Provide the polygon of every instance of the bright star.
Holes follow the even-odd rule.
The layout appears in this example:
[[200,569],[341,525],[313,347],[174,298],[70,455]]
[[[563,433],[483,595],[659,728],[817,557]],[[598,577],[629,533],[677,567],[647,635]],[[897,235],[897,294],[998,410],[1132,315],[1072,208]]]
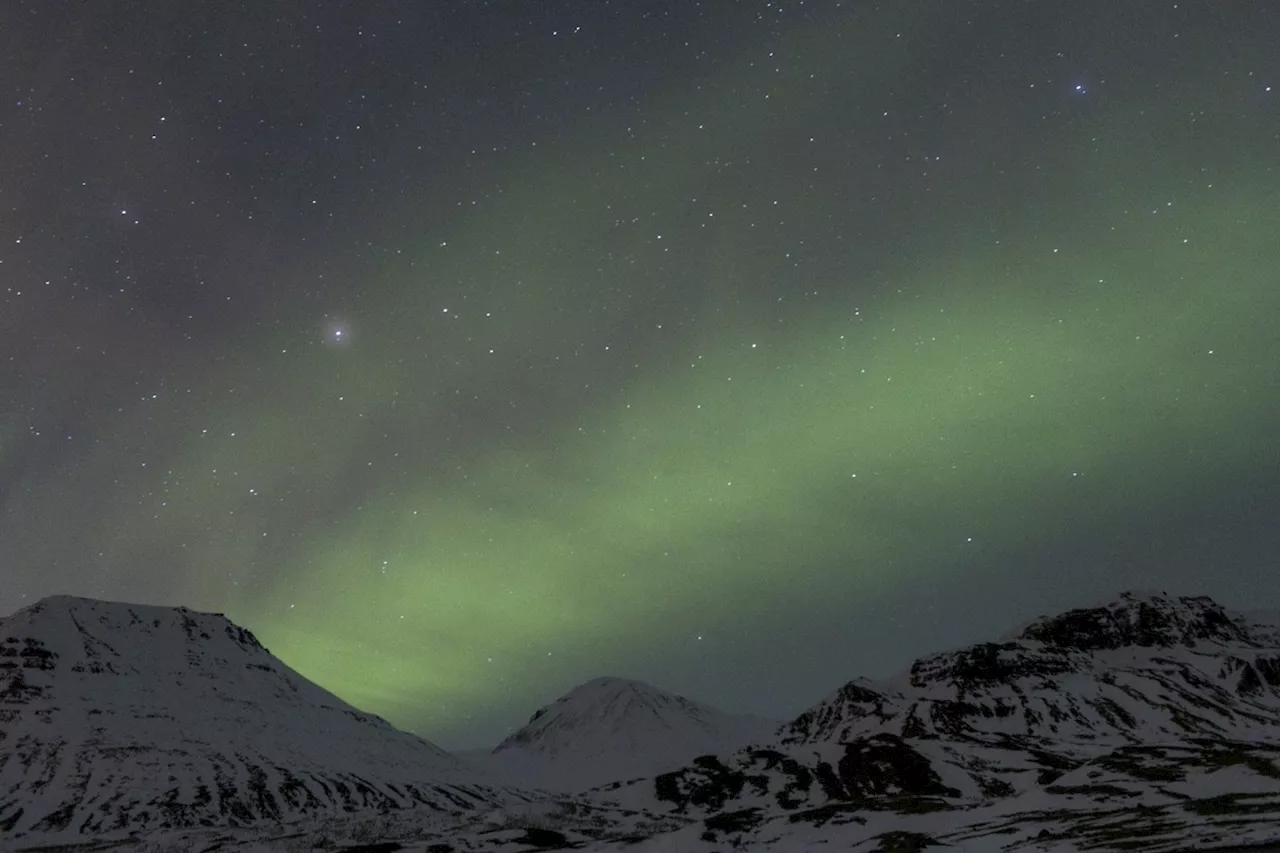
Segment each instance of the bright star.
[[334,318],[329,318],[325,326],[323,334],[323,343],[328,346],[334,347],[350,345],[352,337],[351,329],[345,320]]

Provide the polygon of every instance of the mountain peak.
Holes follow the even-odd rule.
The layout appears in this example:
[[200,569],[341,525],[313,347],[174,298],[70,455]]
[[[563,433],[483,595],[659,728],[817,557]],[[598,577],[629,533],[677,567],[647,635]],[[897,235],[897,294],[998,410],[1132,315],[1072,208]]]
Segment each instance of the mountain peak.
[[4,831],[98,835],[127,826],[175,827],[228,818],[242,824],[353,808],[357,802],[395,807],[432,800],[436,784],[468,784],[477,778],[437,747],[350,706],[270,655],[251,633],[220,614],[53,595],[0,620],[0,701],[4,706],[4,748],[14,760],[0,763],[0,828]]
[[579,685],[570,692],[590,688],[631,688],[659,692],[658,688],[654,687],[646,682],[615,676],[600,676],[589,680]]
[[746,715],[731,714],[637,680],[615,677],[598,677],[579,685],[534,713],[529,722],[498,745],[488,760],[489,768],[532,785],[551,788],[580,788],[666,769],[698,755],[771,735],[777,723]]
[[[103,599],[67,594],[53,594],[44,597],[14,613],[14,616],[24,613],[41,614],[53,614],[67,612],[83,612],[88,611],[105,613],[113,611],[143,610],[155,613],[181,611],[197,613],[202,612],[183,606],[148,605],[107,599]],[[223,614],[208,614],[220,616]]]
[[602,676],[594,678],[571,689],[558,701],[569,700],[571,697],[576,700],[591,700],[597,698],[602,698],[621,693],[631,693],[640,696],[652,696],[656,697],[672,695],[646,682],[613,676]]
[[817,705],[805,711],[784,727],[782,737],[784,743],[807,742],[826,740],[843,741],[846,732],[864,727],[872,720],[884,721],[891,718],[896,711],[896,702],[902,698],[900,694],[883,685],[864,677],[859,677],[845,684]]
[[530,725],[558,706],[575,708],[580,714],[589,708],[599,708],[603,706],[625,707],[648,704],[662,704],[669,694],[645,682],[630,679],[608,676],[603,676],[592,679],[573,688],[550,705],[538,709],[529,719]]
[[[1143,590],[1127,592],[1104,604],[1040,618],[1000,642],[980,643],[920,658],[902,675],[881,686],[864,680],[851,682],[782,729],[783,743],[846,742],[885,730],[907,737],[1046,737],[1067,741],[1136,742],[1177,733],[1218,734],[1243,731],[1260,720],[1273,720],[1280,696],[1280,630],[1266,613],[1251,619],[1227,611],[1210,598]],[[1188,695],[1185,687],[1171,688],[1167,680],[1176,671],[1181,684],[1208,691],[1208,699],[1195,698],[1183,709],[1165,694]]]
[[1174,596],[1156,590],[1134,590],[1122,593],[1113,601],[1094,607],[1073,609],[1059,615],[1043,617],[1032,622],[1017,635],[1017,639],[1038,641],[1052,646],[1079,651],[1112,650],[1128,646],[1151,647],[1194,646],[1203,641],[1226,643],[1249,643],[1248,628],[1232,618],[1225,609],[1206,596]]
[[647,728],[670,728],[677,719],[701,724],[705,719],[723,713],[680,696],[668,693],[644,682],[618,677],[605,676],[592,679],[573,688],[552,703],[537,710],[530,719],[529,723],[502,742],[494,752],[520,745],[541,750],[558,751],[564,740],[573,738],[572,732],[604,728],[614,731],[625,731],[640,726]]
[[229,665],[262,668],[262,657],[274,661],[253,633],[218,613],[207,613],[186,608],[135,604],[56,594],[42,599],[3,619],[8,635],[21,634],[45,650],[61,666],[74,672],[154,674],[217,669]]

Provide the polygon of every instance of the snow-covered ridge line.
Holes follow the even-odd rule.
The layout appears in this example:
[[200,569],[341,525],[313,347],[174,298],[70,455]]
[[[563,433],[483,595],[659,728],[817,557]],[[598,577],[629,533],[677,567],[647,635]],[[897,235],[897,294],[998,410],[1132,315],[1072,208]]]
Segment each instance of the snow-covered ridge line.
[[463,811],[503,799],[492,781],[468,769],[443,750],[350,705],[296,673],[271,655],[250,632],[217,614],[58,596],[41,601],[0,621],[0,832],[7,836],[94,837],[132,830],[205,825],[240,825],[372,808],[403,808],[420,805]]
[[[979,850],[1127,849],[1138,843],[1154,850],[1181,850],[1244,837],[1280,840],[1280,647],[1267,623],[1234,615],[1207,598],[1131,593],[1098,608],[1084,608],[1035,620],[1005,639],[926,656],[892,679],[851,681],[781,728],[779,742],[699,757],[684,767],[643,781],[613,785],[607,794],[623,805],[696,818],[697,826],[677,833],[651,849],[714,850],[881,849],[881,845],[950,845]],[[1109,814],[1129,815],[1125,821],[1110,822]],[[1134,806],[1149,809],[1135,820]]]
[[[760,851],[927,849],[1041,851],[1147,849],[1166,852],[1280,838],[1280,629],[1273,615],[1231,613],[1209,599],[1145,592],[1031,621],[1004,639],[925,656],[894,678],[852,680],[786,724],[729,714],[635,680],[595,678],[547,705],[489,755],[463,761],[348,705],[277,662],[248,632],[213,614],[55,598],[0,622],[0,838],[31,845],[177,826],[146,853],[185,846],[249,851],[305,849],[307,844],[391,842],[410,850],[490,851],[576,846],[593,851]],[[200,827],[245,827],[238,836],[201,834]],[[556,794],[519,791],[518,784],[558,790]]]

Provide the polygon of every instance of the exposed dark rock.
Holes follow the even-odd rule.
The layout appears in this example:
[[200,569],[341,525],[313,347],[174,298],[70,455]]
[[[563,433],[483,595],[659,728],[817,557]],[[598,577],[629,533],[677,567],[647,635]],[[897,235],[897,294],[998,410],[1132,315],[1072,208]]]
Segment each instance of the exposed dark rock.
[[739,796],[747,784],[747,773],[731,769],[722,764],[718,758],[708,755],[695,758],[692,767],[658,776],[655,780],[655,795],[659,800],[673,803],[680,812],[692,805],[707,810],[719,810],[728,801]]
[[778,770],[788,778],[783,787],[775,795],[779,806],[785,809],[799,808],[806,800],[804,796],[809,792],[814,778],[813,772],[794,758],[774,750],[752,750],[750,754],[754,761],[764,761],[764,771]]
[[805,742],[838,739],[841,728],[852,721],[868,718],[884,721],[890,719],[896,711],[893,700],[884,694],[871,688],[858,679],[843,685],[837,692],[834,698],[802,714],[785,727],[783,742]]
[[861,805],[844,801],[834,801],[818,807],[798,812],[787,817],[790,823],[808,823],[818,827],[837,819],[842,823],[854,823],[865,825],[867,820],[856,813],[861,809]]
[[931,836],[925,834],[906,831],[892,831],[878,836],[879,846],[875,849],[881,853],[920,853],[930,847],[941,847],[950,845],[943,845]]
[[1139,792],[1129,790],[1115,785],[1105,784],[1085,785],[1067,786],[1049,785],[1044,788],[1046,793],[1058,795],[1083,795],[1106,798],[1118,797],[1129,798],[1140,796]]
[[895,734],[883,733],[845,745],[845,754],[838,764],[839,778],[849,799],[897,794],[924,796],[959,797],[961,792],[943,785],[939,776],[932,768],[928,759]]
[[1017,642],[1000,643],[984,643],[953,652],[926,658],[916,662],[911,669],[911,679],[914,686],[945,680],[965,689],[1034,676],[1048,677],[1073,671],[1076,665],[1064,652],[1055,650],[1032,650]]
[[568,837],[557,831],[539,827],[527,827],[523,836],[515,840],[519,843],[528,844],[538,849],[563,849],[569,845]]
[[720,835],[745,832],[755,828],[766,818],[759,808],[752,807],[736,811],[723,813],[711,816],[704,820],[705,830],[701,836],[704,841],[713,842],[717,841]]
[[815,768],[815,775],[822,789],[824,795],[830,800],[848,800],[849,796],[832,766],[826,762],[819,762]]
[[1251,640],[1247,629],[1228,616],[1221,606],[1206,597],[1144,597],[1127,592],[1116,605],[1072,610],[1057,616],[1039,620],[1024,630],[1020,637],[1060,647],[1086,651],[1121,648],[1125,646],[1166,647],[1177,645],[1196,646],[1199,641],[1210,640],[1225,643],[1249,644]]
[[25,810],[20,806],[7,815],[0,816],[0,831],[7,832],[11,832],[23,815]]

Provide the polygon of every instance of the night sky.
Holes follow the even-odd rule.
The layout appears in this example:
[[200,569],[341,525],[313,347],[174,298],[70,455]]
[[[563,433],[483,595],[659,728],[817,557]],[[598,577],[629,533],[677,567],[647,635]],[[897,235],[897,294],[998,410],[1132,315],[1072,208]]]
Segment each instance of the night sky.
[[732,710],[791,715],[855,675],[888,676],[920,654],[1000,635],[1024,619],[1144,587],[1212,595],[1229,606],[1280,606],[1280,15],[1272,2],[590,0],[344,3],[9,0],[0,18],[0,614],[55,592],[223,611],[299,671],[353,703],[451,748],[493,742],[570,686],[602,674],[638,678]]

